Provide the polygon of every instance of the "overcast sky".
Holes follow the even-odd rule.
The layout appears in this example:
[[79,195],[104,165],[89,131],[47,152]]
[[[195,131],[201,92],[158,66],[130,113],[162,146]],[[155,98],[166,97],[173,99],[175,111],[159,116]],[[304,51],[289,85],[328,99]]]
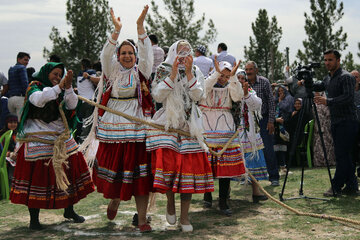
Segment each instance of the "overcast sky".
[[[249,44],[249,38],[252,34],[251,23],[255,21],[260,8],[266,9],[270,18],[275,15],[278,21],[278,26],[282,26],[283,32],[279,50],[283,52],[286,47],[290,47],[290,62],[294,61],[297,50],[302,48],[302,42],[306,37],[304,29],[304,12],[310,13],[310,0],[199,0],[195,0],[195,11],[198,19],[203,12],[207,20],[211,18],[214,22],[218,33],[217,41],[209,47],[215,53],[218,42],[225,42],[228,46],[228,51],[238,59],[242,59],[244,46]],[[7,76],[8,68],[16,63],[16,56],[19,51],[25,51],[31,53],[31,59],[29,65],[37,70],[47,61],[41,56],[44,45],[51,50],[51,43],[49,35],[53,26],[57,27],[64,37],[69,28],[66,23],[65,15],[66,11],[66,0],[0,0],[0,30],[1,34],[0,41],[0,70]],[[114,8],[115,14],[121,17],[123,26],[119,40],[127,38],[136,38],[136,20],[144,5],[150,4],[150,0],[109,0],[109,5]],[[360,0],[344,0],[344,10],[345,14],[339,24],[343,26],[348,35],[347,41],[349,45],[343,55],[350,51],[355,55],[355,62],[359,63],[360,59],[356,55],[359,51],[356,44],[360,41],[359,25],[360,21]],[[155,0],[160,7],[160,12],[166,13],[163,7],[162,0]]]

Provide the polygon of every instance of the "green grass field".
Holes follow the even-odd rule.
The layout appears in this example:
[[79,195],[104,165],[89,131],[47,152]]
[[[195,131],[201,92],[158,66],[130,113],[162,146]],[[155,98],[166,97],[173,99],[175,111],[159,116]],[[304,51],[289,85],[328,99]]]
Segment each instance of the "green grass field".
[[[229,217],[220,214],[217,207],[217,201],[214,201],[212,209],[202,209],[202,194],[193,195],[190,213],[191,221],[194,227],[194,233],[182,233],[177,226],[171,226],[166,223],[165,216],[166,197],[160,194],[156,194],[156,208],[149,214],[152,218],[151,225],[154,231],[150,233],[142,234],[131,225],[132,217],[136,210],[134,200],[126,202],[121,202],[117,217],[112,221],[108,221],[106,217],[106,209],[109,200],[103,198],[101,194],[93,193],[75,205],[75,210],[87,219],[83,224],[76,224],[63,218],[63,210],[40,210],[40,222],[47,228],[41,231],[32,231],[28,229],[29,219],[28,211],[26,206],[12,204],[8,201],[0,201],[0,239],[115,239],[247,239],[360,239],[360,226],[317,218],[298,216],[275,203],[270,200],[257,204],[251,203],[251,187],[242,185],[232,181],[230,205],[233,211],[233,216]],[[360,221],[360,197],[343,196],[338,198],[332,198],[328,201],[303,199],[284,201],[288,205],[301,211],[338,216]],[[314,168],[305,170],[304,194],[309,197],[322,197],[322,193],[330,187],[327,169],[321,168]],[[284,198],[297,197],[300,185],[300,177],[301,171],[297,169],[292,169],[293,174],[290,175],[287,183]],[[278,199],[282,188],[283,178],[280,187],[270,187],[268,180],[260,183],[272,196]],[[179,212],[179,196],[177,196],[177,212]],[[217,190],[212,196],[217,199]]]

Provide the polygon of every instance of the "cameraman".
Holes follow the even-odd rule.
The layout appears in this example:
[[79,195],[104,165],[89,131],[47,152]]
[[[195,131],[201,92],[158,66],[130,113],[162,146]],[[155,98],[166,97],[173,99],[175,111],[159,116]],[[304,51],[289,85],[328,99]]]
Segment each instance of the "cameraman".
[[[357,179],[355,175],[355,166],[352,160],[352,149],[358,130],[358,125],[356,121],[356,115],[354,101],[355,78],[340,67],[340,53],[336,50],[331,49],[324,52],[324,59],[325,65],[329,73],[321,83],[314,83],[313,90],[316,91],[327,91],[327,96],[314,96],[314,102],[316,103],[328,106],[330,111],[331,125],[331,132],[333,137],[336,162],[336,170],[332,182],[333,187],[336,194],[344,193],[350,195],[358,195],[358,186]],[[324,196],[329,197],[335,195],[331,187],[329,190],[324,193]]]

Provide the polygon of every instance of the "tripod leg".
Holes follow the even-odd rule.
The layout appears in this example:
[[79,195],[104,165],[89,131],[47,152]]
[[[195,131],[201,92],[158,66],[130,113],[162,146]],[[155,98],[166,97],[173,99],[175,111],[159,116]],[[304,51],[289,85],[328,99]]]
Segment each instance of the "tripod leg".
[[298,120],[295,131],[294,136],[292,139],[290,151],[289,164],[288,164],[286,173],[282,189],[281,193],[279,194],[279,198],[282,202],[284,200],[283,197],[288,176],[289,171],[292,164],[293,159],[295,159],[295,154],[298,141],[301,131],[305,130],[304,129],[305,124],[304,121],[304,114],[307,108],[308,110],[309,108],[309,98],[305,98],[304,101],[303,106],[300,111]]

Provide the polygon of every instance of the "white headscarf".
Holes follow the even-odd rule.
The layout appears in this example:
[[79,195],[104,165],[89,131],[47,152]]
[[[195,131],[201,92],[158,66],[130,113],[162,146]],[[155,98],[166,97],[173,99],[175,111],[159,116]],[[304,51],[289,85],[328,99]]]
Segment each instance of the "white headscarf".
[[[185,57],[192,54],[192,49],[190,43],[186,40],[179,40],[170,46],[167,57],[164,62],[165,63],[172,65],[177,57]],[[189,49],[190,50],[184,51],[182,50],[186,45]],[[182,48],[178,49],[179,44],[181,44],[181,46],[185,46]]]

